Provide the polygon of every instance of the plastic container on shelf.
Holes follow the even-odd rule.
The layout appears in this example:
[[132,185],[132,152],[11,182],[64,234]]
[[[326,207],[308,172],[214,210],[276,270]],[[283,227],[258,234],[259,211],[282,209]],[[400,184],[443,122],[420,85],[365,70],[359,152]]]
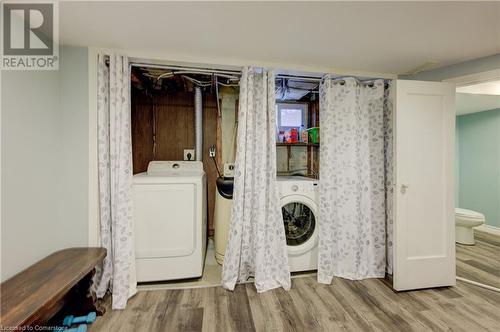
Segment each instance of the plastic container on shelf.
[[278,138],[278,143],[284,143],[285,141],[285,132],[283,131],[279,131]]
[[299,138],[298,131],[296,128],[292,128],[290,132],[290,141],[291,143],[295,143],[298,142]]
[[315,144],[319,144],[320,140],[319,131],[319,127],[314,127],[307,129],[309,142]]
[[308,143],[308,131],[302,126],[300,131],[299,134],[300,137],[299,138],[300,142],[307,143]]

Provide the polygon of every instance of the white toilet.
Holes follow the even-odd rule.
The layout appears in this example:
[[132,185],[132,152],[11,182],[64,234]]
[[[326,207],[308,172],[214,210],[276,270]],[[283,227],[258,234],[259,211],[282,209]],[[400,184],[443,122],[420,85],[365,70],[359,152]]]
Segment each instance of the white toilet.
[[479,226],[483,224],[485,220],[485,216],[478,212],[470,210],[459,208],[455,208],[455,216],[456,242],[462,244],[471,245],[475,244],[473,228]]

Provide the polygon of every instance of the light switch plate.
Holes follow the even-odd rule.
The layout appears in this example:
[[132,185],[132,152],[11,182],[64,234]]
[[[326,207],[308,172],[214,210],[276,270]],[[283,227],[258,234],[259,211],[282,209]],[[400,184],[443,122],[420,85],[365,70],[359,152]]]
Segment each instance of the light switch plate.
[[195,159],[195,150],[193,149],[184,149],[184,160],[187,161],[194,161]]

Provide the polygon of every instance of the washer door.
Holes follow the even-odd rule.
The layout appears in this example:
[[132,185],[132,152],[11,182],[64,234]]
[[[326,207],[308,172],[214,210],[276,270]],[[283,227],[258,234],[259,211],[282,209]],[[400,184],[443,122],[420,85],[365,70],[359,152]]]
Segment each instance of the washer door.
[[288,251],[289,255],[299,255],[311,250],[318,243],[317,236],[317,206],[314,201],[305,196],[299,195],[290,195],[281,198],[282,213]]

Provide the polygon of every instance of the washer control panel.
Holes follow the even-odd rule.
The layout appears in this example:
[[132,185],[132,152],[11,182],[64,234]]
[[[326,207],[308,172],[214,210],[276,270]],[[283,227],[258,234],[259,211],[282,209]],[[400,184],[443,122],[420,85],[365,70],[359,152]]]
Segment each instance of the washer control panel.
[[295,177],[289,176],[285,177],[277,177],[278,188],[280,196],[284,196],[296,194],[301,195],[311,196],[313,197],[317,195],[318,191],[318,180],[313,179],[305,177],[297,176]]

